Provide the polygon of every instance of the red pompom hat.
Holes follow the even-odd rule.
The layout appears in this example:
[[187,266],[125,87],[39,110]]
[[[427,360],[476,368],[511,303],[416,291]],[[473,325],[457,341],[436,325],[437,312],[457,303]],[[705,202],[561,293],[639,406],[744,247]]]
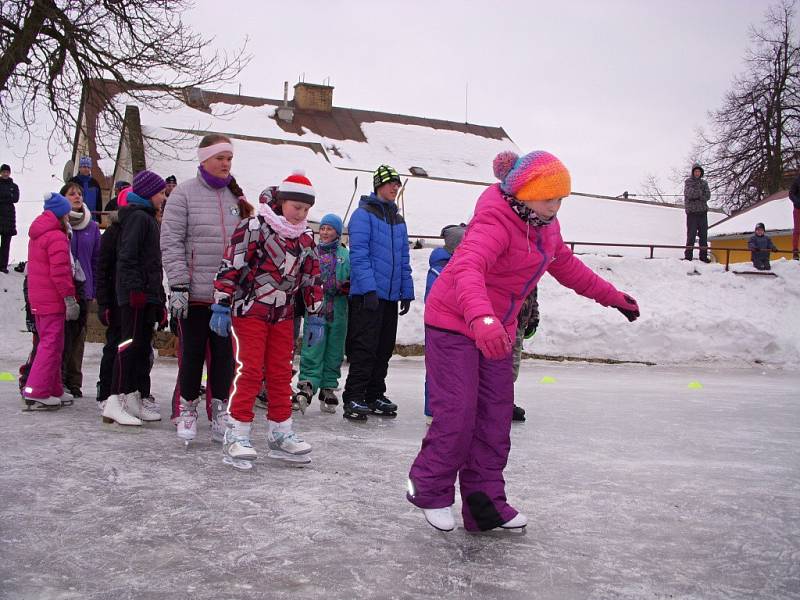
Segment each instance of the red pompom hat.
[[313,206],[315,202],[315,191],[310,181],[302,170],[295,170],[292,174],[282,181],[278,189],[278,199],[282,201],[291,200],[305,203]]

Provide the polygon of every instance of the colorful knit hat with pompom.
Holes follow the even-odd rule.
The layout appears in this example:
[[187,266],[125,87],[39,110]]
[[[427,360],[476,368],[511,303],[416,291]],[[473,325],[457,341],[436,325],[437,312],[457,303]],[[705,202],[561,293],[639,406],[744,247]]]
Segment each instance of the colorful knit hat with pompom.
[[493,162],[494,175],[501,181],[500,187],[503,191],[521,201],[536,201],[562,198],[569,195],[571,191],[571,179],[568,171],[558,158],[545,151],[534,151],[521,157],[513,152],[507,151],[497,155]]

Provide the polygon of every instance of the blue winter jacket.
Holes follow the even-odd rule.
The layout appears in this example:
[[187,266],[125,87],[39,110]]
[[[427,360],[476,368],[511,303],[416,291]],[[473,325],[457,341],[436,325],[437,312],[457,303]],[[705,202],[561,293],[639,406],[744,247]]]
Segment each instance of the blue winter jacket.
[[433,250],[429,259],[429,270],[427,274],[425,297],[426,300],[433,284],[449,261],[452,256],[445,248],[441,247]]
[[383,202],[373,194],[362,197],[348,224],[350,243],[351,281],[350,295],[355,296],[375,291],[380,299],[392,301],[415,299],[411,272],[407,228],[403,217],[398,213],[397,206],[392,202]]

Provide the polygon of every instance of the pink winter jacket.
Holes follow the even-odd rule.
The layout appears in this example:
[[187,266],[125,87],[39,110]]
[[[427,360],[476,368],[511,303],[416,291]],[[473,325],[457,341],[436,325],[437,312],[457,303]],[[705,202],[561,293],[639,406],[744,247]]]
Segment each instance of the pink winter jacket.
[[494,315],[500,318],[513,343],[516,334],[518,313],[525,299],[546,270],[563,285],[605,306],[609,305],[619,294],[615,287],[598,276],[581,262],[563,242],[558,221],[554,219],[548,226],[531,227],[516,214],[503,197],[498,183],[486,189],[479,199],[463,240],[432,288],[425,305],[425,324],[431,326],[457,332],[474,339],[469,326],[474,319],[487,315]]
[[49,210],[44,212],[33,221],[29,230],[28,259],[27,268],[29,299],[32,312],[40,315],[66,312],[64,299],[69,296],[75,296],[69,242],[66,233],[62,230],[60,220]]

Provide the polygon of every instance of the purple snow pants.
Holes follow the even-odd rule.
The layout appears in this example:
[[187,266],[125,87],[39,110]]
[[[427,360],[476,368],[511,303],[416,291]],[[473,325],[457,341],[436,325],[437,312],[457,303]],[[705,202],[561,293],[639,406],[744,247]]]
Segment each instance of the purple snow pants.
[[454,504],[455,478],[459,477],[464,527],[469,531],[485,531],[499,526],[516,516],[517,511],[506,502],[503,473],[510,449],[510,431],[514,397],[512,355],[500,360],[489,360],[482,356],[472,340],[460,334],[426,326],[425,357],[430,410],[434,416],[419,453],[411,468],[409,476],[411,484],[407,499],[419,508],[442,508]]

